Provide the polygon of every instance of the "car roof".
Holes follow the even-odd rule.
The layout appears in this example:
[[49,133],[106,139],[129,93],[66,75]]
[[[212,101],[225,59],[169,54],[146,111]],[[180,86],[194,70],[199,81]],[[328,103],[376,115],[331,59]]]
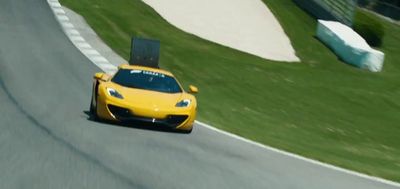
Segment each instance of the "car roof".
[[149,71],[161,73],[166,75],[174,77],[174,75],[170,72],[162,69],[149,67],[135,65],[123,64],[118,67],[120,69],[135,69]]

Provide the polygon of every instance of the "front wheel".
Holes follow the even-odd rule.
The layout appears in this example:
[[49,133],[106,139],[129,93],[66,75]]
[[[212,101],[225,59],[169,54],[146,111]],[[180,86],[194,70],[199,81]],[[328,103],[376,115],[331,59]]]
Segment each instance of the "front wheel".
[[93,120],[98,120],[97,109],[97,100],[95,96],[95,94],[93,91],[90,105],[90,118]]
[[182,130],[184,129],[178,131],[181,133],[188,134],[189,134],[193,131],[193,127],[188,130]]

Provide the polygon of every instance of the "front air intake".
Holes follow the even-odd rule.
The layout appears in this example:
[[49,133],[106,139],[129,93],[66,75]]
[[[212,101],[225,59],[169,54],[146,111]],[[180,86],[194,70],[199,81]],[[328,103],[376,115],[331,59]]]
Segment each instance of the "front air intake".
[[108,105],[108,108],[110,111],[117,119],[122,118],[128,118],[132,116],[132,115],[128,109],[112,105]]
[[176,126],[180,125],[189,117],[186,115],[169,115],[168,117],[167,115],[166,121],[169,125],[173,125]]

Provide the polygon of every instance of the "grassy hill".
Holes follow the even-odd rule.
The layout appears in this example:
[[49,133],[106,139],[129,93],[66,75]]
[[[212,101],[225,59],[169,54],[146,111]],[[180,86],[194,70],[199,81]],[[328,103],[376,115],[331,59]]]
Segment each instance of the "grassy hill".
[[104,41],[118,53],[128,60],[131,36],[137,36],[161,39],[162,44],[161,55],[161,66],[173,72],[185,85],[193,84],[199,87],[199,119],[214,126],[259,142],[328,163],[393,180],[400,181],[400,71],[400,27],[383,21],[386,33],[382,50],[387,54],[383,72],[379,73],[372,73],[355,68],[343,63],[327,48],[314,37],[316,20],[297,7],[291,0],[264,0],[280,22],[291,40],[302,63],[290,64],[266,60],[209,42],[175,28],[164,20],[152,9],[139,0],[116,0],[112,1],[98,0],[61,0],[63,4],[82,15]]

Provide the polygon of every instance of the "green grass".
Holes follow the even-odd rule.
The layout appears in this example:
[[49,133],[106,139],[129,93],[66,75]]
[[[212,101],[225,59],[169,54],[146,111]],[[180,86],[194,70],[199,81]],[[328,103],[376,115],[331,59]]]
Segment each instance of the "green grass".
[[290,38],[302,62],[293,64],[269,61],[206,41],[192,35],[183,32],[167,23],[152,9],[139,0],[116,0],[112,1],[100,0],[62,0],[62,3],[82,15],[104,41],[122,56],[128,59],[130,47],[130,36],[139,36],[160,39],[162,43],[161,56],[161,66],[173,72],[184,85],[193,84],[199,87],[199,119],[214,126],[262,143],[325,162],[373,175],[400,182],[400,27],[382,21],[385,27],[386,33],[382,49],[386,54],[384,69],[381,73],[372,73],[354,68],[339,61],[334,54],[314,37],[316,21],[300,9],[290,0],[269,0],[265,2],[277,17]]

